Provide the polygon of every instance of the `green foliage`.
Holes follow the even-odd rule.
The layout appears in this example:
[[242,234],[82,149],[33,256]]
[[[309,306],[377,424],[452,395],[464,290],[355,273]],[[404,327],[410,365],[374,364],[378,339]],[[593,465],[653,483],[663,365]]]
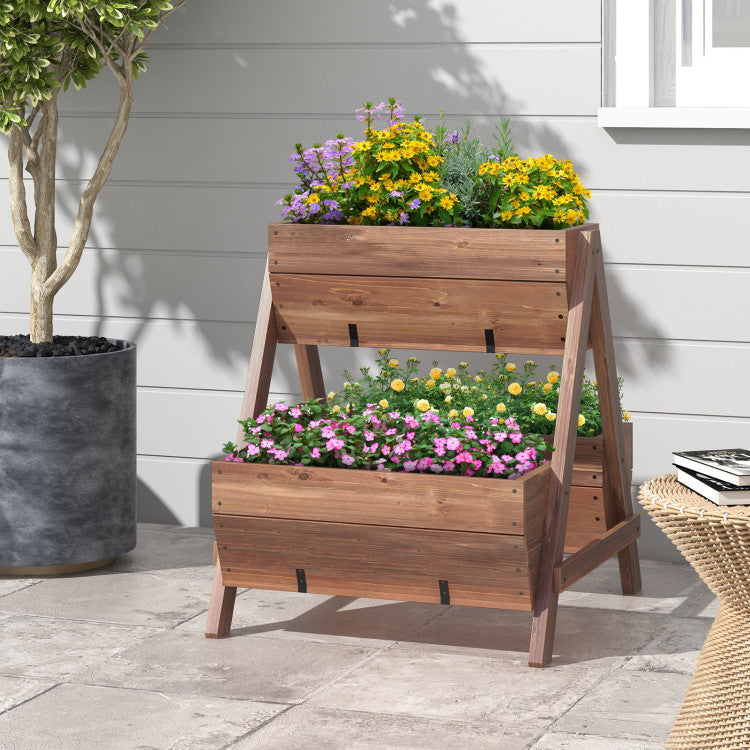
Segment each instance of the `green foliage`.
[[[377,372],[372,373],[368,367],[361,368],[360,377],[354,378],[351,373],[345,372],[346,381],[340,393],[331,392],[328,397],[332,410],[337,413],[361,412],[370,403],[385,410],[416,414],[430,410],[445,418],[463,419],[470,416],[477,424],[487,426],[494,418],[502,423],[512,416],[524,433],[548,435],[554,433],[560,386],[560,375],[554,369],[544,376],[537,376],[535,363],[529,360],[519,367],[504,354],[497,354],[490,369],[472,373],[464,362],[443,371],[435,362],[427,375],[420,375],[420,361],[412,356],[403,364],[391,357],[388,349],[380,349],[377,361]],[[582,391],[578,434],[586,437],[600,435],[602,427],[596,382],[584,377]],[[629,420],[629,412],[622,412],[623,419]]]
[[[126,43],[134,42],[134,49],[158,25],[162,15],[173,9],[173,3],[166,0],[137,0],[133,2],[106,2],[94,0],[18,0],[11,3],[0,0],[0,132],[6,133],[16,124],[26,124],[25,118],[29,110],[45,100],[49,100],[57,88],[67,89],[70,84],[81,89],[109,62],[121,67],[123,63],[121,51]],[[139,51],[131,58],[130,67],[133,77],[145,70],[146,53]]]
[[434,131],[437,152],[443,160],[437,169],[441,185],[456,196],[461,207],[461,222],[473,226],[480,224],[483,207],[486,203],[487,183],[480,177],[479,169],[482,164],[491,160],[499,163],[515,153],[509,117],[504,117],[496,127],[493,147],[486,146],[481,139],[472,132],[472,122],[468,120],[460,131],[448,133],[442,113]]

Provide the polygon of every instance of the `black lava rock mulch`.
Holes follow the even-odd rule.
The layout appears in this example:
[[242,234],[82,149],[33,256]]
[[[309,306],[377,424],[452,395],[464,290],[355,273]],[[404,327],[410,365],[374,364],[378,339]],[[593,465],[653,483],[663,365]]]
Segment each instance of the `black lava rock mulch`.
[[122,342],[114,342],[102,337],[62,336],[53,336],[53,342],[35,343],[30,343],[30,335],[0,335],[0,357],[48,357],[73,356],[113,352],[122,349]]

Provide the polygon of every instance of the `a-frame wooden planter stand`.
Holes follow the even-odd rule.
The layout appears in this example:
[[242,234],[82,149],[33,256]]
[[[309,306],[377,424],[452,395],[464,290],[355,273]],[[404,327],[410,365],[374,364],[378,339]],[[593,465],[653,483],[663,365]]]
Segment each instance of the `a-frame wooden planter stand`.
[[[639,516],[634,516],[630,491],[631,433],[622,424],[599,231],[595,224],[554,231],[300,225],[278,223],[269,226],[269,263],[260,303],[241,419],[257,415],[266,407],[277,342],[294,344],[304,398],[325,396],[317,346],[323,345],[510,352],[563,356],[552,462],[516,480],[372,472],[344,469],[213,462],[213,510],[216,535],[216,565],[206,635],[215,638],[229,634],[237,586],[529,610],[533,612],[529,665],[540,667],[551,661],[558,594],[617,553],[623,593],[635,594],[641,586],[637,546]],[[592,348],[603,422],[601,438],[575,439],[586,348]]]

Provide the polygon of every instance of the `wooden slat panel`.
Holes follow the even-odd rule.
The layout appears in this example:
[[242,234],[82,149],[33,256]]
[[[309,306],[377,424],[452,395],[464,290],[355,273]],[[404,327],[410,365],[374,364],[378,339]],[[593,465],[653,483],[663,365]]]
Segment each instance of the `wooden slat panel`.
[[566,281],[566,236],[576,233],[578,229],[553,231],[501,230],[474,228],[333,226],[276,223],[269,225],[269,270],[274,273],[315,274],[332,274],[366,276],[444,278],[448,269],[455,278],[490,280]]
[[606,522],[604,512],[604,501],[603,488],[594,488],[579,486],[572,486],[565,542],[565,552],[570,553],[576,551],[590,542],[606,533]]
[[357,324],[360,346],[379,346],[469,350],[485,351],[485,329],[492,329],[498,350],[509,351],[560,350],[565,336],[567,317],[564,284],[550,283],[407,278],[345,277],[315,275],[271,274],[271,284],[280,342],[346,346],[350,344],[348,324]]
[[[524,517],[531,519],[543,513],[549,470],[548,466],[541,467],[518,480],[409,474],[397,472],[384,473],[362,470],[276,465],[231,463],[216,460],[213,464],[213,513],[220,514],[360,524],[378,524],[419,528],[502,533],[523,536],[525,528]],[[538,531],[531,545],[539,541]]]
[[526,554],[523,539],[515,536],[334,523],[239,517],[218,515],[214,519],[224,586],[282,588],[296,591],[296,569],[305,569],[308,592],[440,602],[438,580],[449,581],[451,603],[470,603],[529,609],[531,604]]

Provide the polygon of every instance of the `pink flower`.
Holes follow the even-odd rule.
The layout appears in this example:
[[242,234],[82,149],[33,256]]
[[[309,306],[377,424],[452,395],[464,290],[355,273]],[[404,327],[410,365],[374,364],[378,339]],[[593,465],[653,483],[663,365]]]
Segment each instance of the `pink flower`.
[[250,456],[258,455],[260,453],[260,449],[257,445],[253,444],[248,444],[247,449],[247,455]]
[[350,435],[354,435],[356,433],[356,429],[354,426],[350,425],[347,424],[344,428]]
[[326,450],[330,451],[343,448],[345,444],[343,439],[331,437],[326,444]]
[[232,454],[228,455],[227,455],[224,460],[226,462],[230,462],[234,461],[234,455]]
[[394,453],[400,455],[408,452],[412,447],[412,443],[409,440],[405,440],[396,444],[394,449]]
[[293,428],[295,432],[299,433],[303,431],[303,427],[299,424],[297,423],[296,425],[295,423]]
[[314,447],[311,452],[311,457],[316,459],[321,457],[320,449],[318,447]]
[[448,461],[443,464],[443,468],[444,472],[451,472],[455,470],[455,463],[452,461]]
[[456,455],[455,460],[456,463],[473,463],[474,460],[472,455],[467,451],[463,451]]
[[447,438],[446,443],[446,448],[449,450],[460,450],[462,447],[462,443],[455,437],[452,436]]
[[284,403],[283,402],[279,402],[274,404],[274,408],[276,411],[283,412],[287,411],[289,407]]
[[370,431],[365,430],[363,434],[364,434],[365,440],[369,442],[374,440],[375,438],[375,433]]
[[341,456],[341,460],[345,465],[350,466],[355,463],[355,457],[347,454],[344,454]]
[[411,431],[406,433],[406,439],[411,441],[412,440],[415,438],[415,432]]
[[502,442],[506,440],[507,438],[507,432],[502,431],[504,432],[498,432],[494,433],[494,439],[498,441],[498,442]]
[[336,433],[333,428],[329,426],[324,426],[321,431],[322,437],[327,438],[334,438]]
[[290,415],[294,418],[298,418],[300,417],[302,413],[300,409],[297,407],[295,407],[290,410]]
[[413,472],[417,468],[418,462],[416,461],[404,461],[403,468],[405,472]]
[[477,435],[473,429],[467,428],[465,430],[466,437],[469,439],[477,439]]
[[426,470],[432,466],[433,460],[431,457],[427,457],[420,459],[417,465],[418,471],[422,472]]
[[432,463],[429,468],[431,472],[436,473],[442,473],[443,471],[443,466],[438,463]]
[[510,434],[510,441],[515,444],[519,443],[522,441],[523,437],[522,433],[518,432],[515,432]]
[[382,455],[386,456],[390,454],[391,450],[390,446],[386,445],[383,445],[382,450]]
[[269,449],[273,448],[274,444],[274,440],[270,439],[263,439],[262,441],[261,439],[260,447],[265,449]]

